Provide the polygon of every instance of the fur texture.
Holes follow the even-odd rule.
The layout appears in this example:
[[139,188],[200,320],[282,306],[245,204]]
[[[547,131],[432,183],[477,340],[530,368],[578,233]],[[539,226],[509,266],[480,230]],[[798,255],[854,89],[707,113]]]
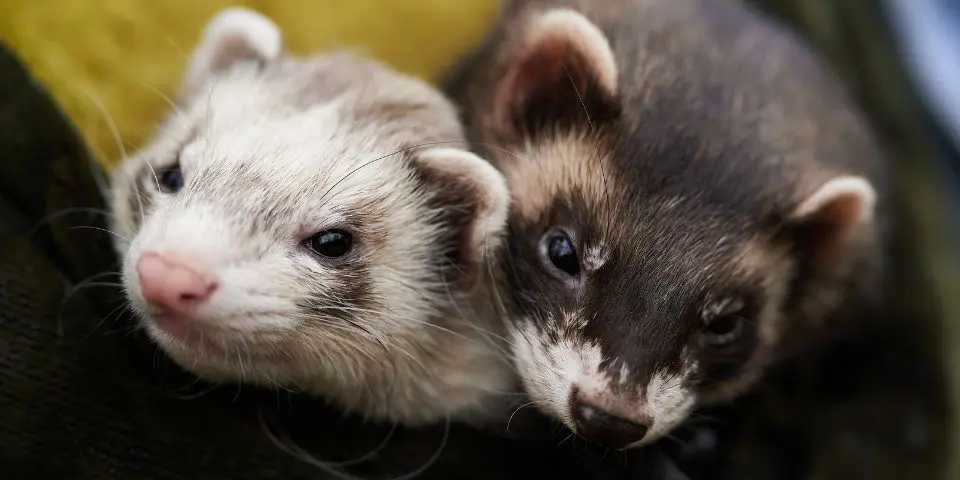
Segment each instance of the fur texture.
[[887,189],[882,156],[861,117],[834,78],[795,36],[740,6],[712,0],[531,0],[508,2],[490,37],[449,74],[445,88],[460,106],[470,142],[503,172],[513,196],[507,259],[517,316],[511,319],[515,360],[527,390],[544,410],[583,434],[577,409],[584,404],[647,428],[643,438],[611,445],[624,448],[650,443],[684,421],[696,406],[735,398],[760,377],[769,365],[845,331],[870,308],[882,265]]
[[[149,146],[125,161],[114,173],[111,204],[127,294],[151,337],[181,366],[209,380],[299,389],[322,395],[346,409],[380,420],[416,424],[452,418],[474,420],[486,414],[490,403],[515,390],[513,370],[503,353],[502,333],[486,278],[492,269],[487,252],[497,247],[510,201],[504,181],[494,168],[467,150],[454,109],[438,92],[377,62],[345,51],[299,59],[282,54],[279,30],[271,21],[251,11],[232,9],[213,19],[187,70],[178,105]],[[146,251],[188,254],[220,283],[216,293],[189,313],[189,326],[201,339],[200,347],[186,344],[159,327],[141,291],[134,265]],[[353,249],[341,258],[320,258],[305,243],[314,234],[333,228],[352,233]],[[183,187],[174,193],[160,188],[163,174],[176,166],[182,174]]]

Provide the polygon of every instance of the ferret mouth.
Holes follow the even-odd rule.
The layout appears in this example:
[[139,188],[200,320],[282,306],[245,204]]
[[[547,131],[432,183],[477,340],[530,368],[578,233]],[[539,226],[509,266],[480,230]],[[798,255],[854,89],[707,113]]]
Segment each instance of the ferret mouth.
[[190,351],[194,354],[209,355],[224,357],[230,355],[242,354],[247,357],[275,355],[275,347],[285,341],[286,332],[282,330],[268,329],[253,331],[240,331],[232,328],[219,326],[182,316],[159,312],[150,313],[144,320],[152,336],[166,346]]
[[212,335],[192,325],[190,321],[184,318],[170,315],[160,314],[162,315],[151,315],[152,329],[167,339],[188,349],[200,352],[219,354],[225,353],[223,346],[213,340]]

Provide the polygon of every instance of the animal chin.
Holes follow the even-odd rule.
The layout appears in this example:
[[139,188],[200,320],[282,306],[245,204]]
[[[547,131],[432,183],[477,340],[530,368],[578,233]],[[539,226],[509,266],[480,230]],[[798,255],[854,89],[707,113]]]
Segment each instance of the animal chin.
[[190,320],[182,317],[170,315],[153,315],[150,319],[150,333],[164,345],[174,345],[178,348],[188,350],[197,354],[223,354],[226,350],[221,345],[214,341],[211,335],[192,325]]

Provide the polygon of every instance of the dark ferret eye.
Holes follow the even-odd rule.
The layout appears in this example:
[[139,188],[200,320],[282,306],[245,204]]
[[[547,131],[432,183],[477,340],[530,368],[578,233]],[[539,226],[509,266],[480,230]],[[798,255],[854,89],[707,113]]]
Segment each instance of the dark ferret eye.
[[573,277],[579,275],[580,271],[580,265],[577,253],[572,241],[566,234],[554,232],[548,235],[545,239],[545,255],[547,259],[553,267],[566,274]]
[[306,243],[308,247],[316,253],[324,257],[335,258],[341,257],[347,254],[351,251],[353,242],[352,235],[346,231],[333,229],[320,232],[307,239]]
[[723,315],[713,319],[705,327],[703,333],[703,339],[706,344],[712,346],[723,346],[728,345],[738,340],[743,328],[743,318],[738,315],[730,314],[732,315]]
[[175,193],[182,189],[184,184],[183,176],[179,162],[169,167],[163,169],[157,172],[159,185],[162,192],[167,193]]
[[729,315],[718,318],[716,318],[707,325],[706,332],[718,340],[731,338],[740,330],[740,326],[743,322],[743,319],[737,316],[732,315]]
[[708,304],[702,313],[704,324],[701,334],[701,342],[704,346],[715,347],[726,347],[739,341],[749,331],[747,322],[757,315],[756,303],[754,295],[745,294],[729,296]]

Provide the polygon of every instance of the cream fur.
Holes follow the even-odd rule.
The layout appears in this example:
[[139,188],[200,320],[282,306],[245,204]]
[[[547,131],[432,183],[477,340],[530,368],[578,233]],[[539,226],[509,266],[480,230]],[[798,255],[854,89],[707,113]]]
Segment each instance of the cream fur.
[[[491,416],[490,406],[515,389],[515,374],[503,352],[506,347],[488,281],[466,293],[447,283],[436,268],[437,240],[453,226],[444,223],[439,209],[428,202],[436,192],[415,177],[414,166],[457,173],[473,182],[473,190],[484,208],[471,220],[479,227],[471,248],[496,246],[510,201],[502,178],[485,161],[463,150],[462,132],[451,104],[426,84],[357,55],[341,52],[300,59],[279,54],[280,34],[271,21],[254,13],[231,10],[211,22],[206,39],[193,58],[185,83],[191,90],[146,148],[124,161],[113,175],[111,209],[127,294],[152,339],[181,366],[207,380],[301,389],[322,396],[345,409],[380,420],[417,424],[453,419],[477,420]],[[189,349],[157,328],[141,295],[133,265],[146,250],[177,250],[203,259],[204,267],[216,276],[221,288],[194,313],[191,323],[226,353]],[[327,228],[351,228],[355,233],[355,256],[339,268],[320,261],[301,244],[305,237]],[[157,192],[155,171],[171,165],[179,159],[186,185],[177,194]],[[236,42],[230,52],[245,52],[224,63],[222,41]],[[359,299],[342,298],[361,282],[368,286]],[[475,257],[486,266],[489,250],[480,250]],[[413,164],[396,152],[408,148]],[[252,52],[266,63],[248,62]]]

